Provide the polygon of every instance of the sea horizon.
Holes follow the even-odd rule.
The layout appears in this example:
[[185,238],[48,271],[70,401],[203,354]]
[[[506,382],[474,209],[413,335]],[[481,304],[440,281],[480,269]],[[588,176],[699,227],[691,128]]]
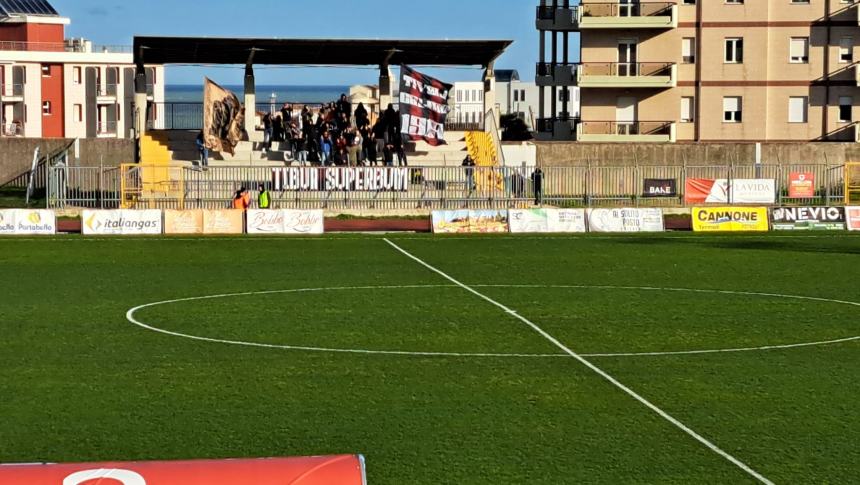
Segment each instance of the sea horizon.
[[[271,101],[274,95],[275,103],[324,103],[336,101],[342,94],[349,94],[349,85],[292,85],[262,84],[256,86],[257,103],[266,103]],[[166,84],[165,89],[165,101],[175,103],[186,103],[203,102],[203,83],[200,84]],[[244,90],[244,86],[240,84],[224,84],[223,87],[231,91],[239,97]]]

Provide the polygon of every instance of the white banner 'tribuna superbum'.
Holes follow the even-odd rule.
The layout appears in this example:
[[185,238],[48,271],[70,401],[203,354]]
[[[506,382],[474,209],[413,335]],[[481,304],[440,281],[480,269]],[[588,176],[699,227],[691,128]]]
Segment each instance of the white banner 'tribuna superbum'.
[[272,188],[276,191],[368,191],[403,192],[408,191],[410,180],[410,168],[374,167],[329,167],[325,168],[305,167],[273,168]]

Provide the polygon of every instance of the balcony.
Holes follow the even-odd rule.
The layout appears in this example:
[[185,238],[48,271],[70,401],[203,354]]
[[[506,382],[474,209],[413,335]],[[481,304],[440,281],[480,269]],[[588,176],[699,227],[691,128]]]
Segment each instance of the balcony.
[[537,6],[536,25],[538,30],[545,31],[568,32],[577,31],[579,26],[579,7],[573,7],[569,8],[546,6]]
[[24,91],[24,84],[4,84],[0,86],[0,97],[5,101],[23,101]]
[[678,24],[677,4],[665,2],[653,2],[621,4],[617,3],[591,3],[580,5],[579,10],[579,29],[668,29],[677,28]]
[[25,130],[24,124],[20,122],[13,122],[9,123],[5,122],[0,122],[0,136],[7,137],[24,137]]
[[577,140],[584,142],[644,142],[667,143],[676,141],[675,123],[671,122],[649,121],[621,122],[617,121],[583,121],[578,124],[577,133]]
[[635,63],[615,63],[586,63],[580,64],[577,70],[577,86],[584,88],[670,88],[677,86],[677,65],[673,63],[641,62]]
[[554,118],[538,118],[536,121],[536,129],[535,138],[540,141],[572,141],[576,140],[578,119],[567,116],[562,116]]
[[117,121],[99,121],[97,125],[97,137],[115,137],[117,133]]
[[571,86],[576,84],[576,65],[572,64],[554,64],[543,62],[536,64],[536,86]]
[[97,85],[97,102],[101,103],[103,102],[112,103],[116,101],[118,89],[118,84],[107,84],[105,85]]

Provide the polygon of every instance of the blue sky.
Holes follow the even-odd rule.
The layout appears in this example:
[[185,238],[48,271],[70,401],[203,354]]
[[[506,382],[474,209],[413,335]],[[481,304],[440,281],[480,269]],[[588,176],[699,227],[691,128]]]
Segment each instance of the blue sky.
[[[124,0],[50,0],[57,10],[72,20],[66,36],[85,37],[99,44],[131,44],[134,34],[151,35],[327,38],[395,38],[508,39],[516,42],[496,64],[497,69],[518,68],[523,79],[533,78],[538,51],[538,37],[534,20],[536,0],[264,0],[147,0],[139,2]],[[285,69],[257,69],[257,84],[334,84],[377,83],[378,71],[374,69],[289,68]],[[169,84],[198,84],[206,74],[224,84],[241,83],[243,72],[241,68],[171,67],[167,74]],[[480,71],[473,69],[444,69],[428,71],[447,81],[480,80]]]

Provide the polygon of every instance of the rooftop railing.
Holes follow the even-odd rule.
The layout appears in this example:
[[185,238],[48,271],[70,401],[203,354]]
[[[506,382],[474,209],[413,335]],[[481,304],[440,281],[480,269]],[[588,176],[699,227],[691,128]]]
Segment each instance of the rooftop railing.
[[44,52],[62,52],[85,53],[132,53],[132,46],[122,45],[98,45],[85,42],[81,43],[75,42],[30,42],[8,41],[0,41],[0,51],[21,51]]

